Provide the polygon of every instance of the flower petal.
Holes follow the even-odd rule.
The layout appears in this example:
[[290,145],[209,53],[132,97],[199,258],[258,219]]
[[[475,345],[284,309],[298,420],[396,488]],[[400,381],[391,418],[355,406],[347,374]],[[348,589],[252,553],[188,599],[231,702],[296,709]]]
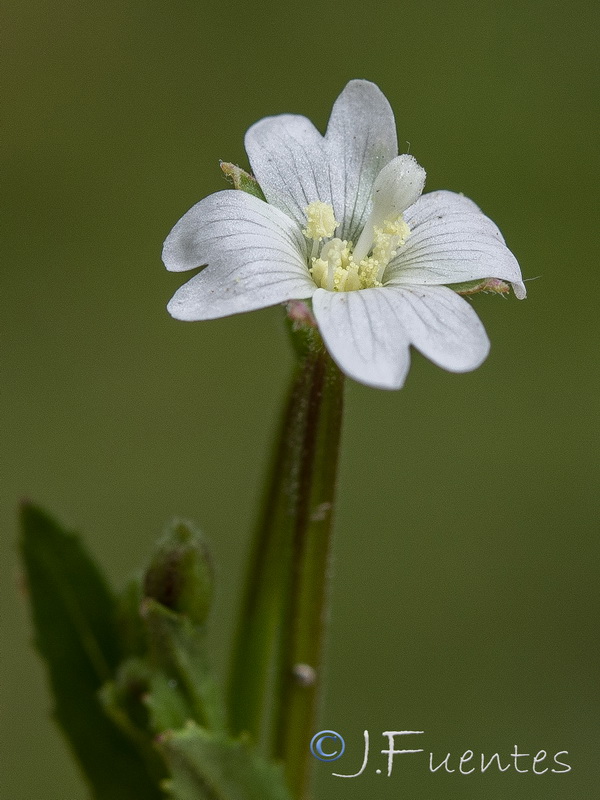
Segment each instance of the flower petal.
[[397,155],[397,138],[394,116],[389,103],[379,88],[373,83],[363,80],[354,80],[349,82],[335,102],[328,125],[325,140],[331,171],[332,195],[336,217],[343,224],[338,236],[355,242],[365,222],[369,212],[374,181],[383,167]]
[[291,115],[282,115],[263,119],[251,126],[245,136],[245,146],[252,169],[267,200],[297,222],[301,230],[306,226],[305,208],[312,202],[319,201],[333,205],[328,159],[324,147],[324,139],[311,122],[303,116]]
[[342,371],[355,380],[373,387],[387,389],[399,389],[403,384],[410,365],[409,342],[399,315],[399,306],[393,302],[394,296],[384,287],[347,292],[333,292],[318,288],[313,297],[313,310],[326,345],[332,357]]
[[506,280],[514,284],[515,292],[519,297],[520,287],[524,291],[520,269],[517,261],[505,244],[502,235],[494,223],[479,210],[475,203],[461,195],[446,191],[438,191],[423,195],[405,212],[404,217],[411,230],[411,235],[394,260],[388,265],[384,277],[385,285],[434,285],[449,284],[490,277]]
[[477,368],[487,357],[490,345],[484,328],[476,313],[466,300],[445,286],[407,286],[399,287],[385,286],[379,291],[386,291],[393,295],[393,302],[411,343],[425,356],[439,366],[452,372],[465,372]]
[[173,271],[181,271],[208,264],[206,268],[178,290],[167,307],[171,315],[181,320],[205,320],[261,308],[291,299],[307,299],[316,289],[306,267],[304,238],[293,221],[277,209],[242,191],[227,190],[212,195],[199,202],[177,223],[165,241],[163,259],[167,268]]

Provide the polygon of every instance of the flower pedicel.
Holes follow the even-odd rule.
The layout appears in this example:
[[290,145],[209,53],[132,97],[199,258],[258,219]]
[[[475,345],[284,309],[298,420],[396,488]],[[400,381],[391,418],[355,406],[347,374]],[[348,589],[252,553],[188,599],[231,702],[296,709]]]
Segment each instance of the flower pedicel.
[[439,366],[454,373],[473,370],[483,362],[489,351],[489,339],[473,308],[448,285],[491,279],[510,282],[518,299],[526,296],[518,263],[505,244],[499,229],[469,198],[444,190],[422,195],[426,173],[411,155],[398,155],[394,116],[388,101],[375,84],[361,80],[350,81],[336,101],[324,137],[307,118],[295,115],[270,116],[254,124],[246,133],[245,144],[252,170],[267,201],[235,189],[218,192],[197,203],[175,226],[164,243],[163,260],[168,270],[183,271],[208,265],[177,291],[167,307],[173,317],[183,320],[207,320],[261,308],[292,300],[312,300],[312,309],[325,344],[341,370],[359,382],[379,388],[400,389],[410,366],[410,344]]

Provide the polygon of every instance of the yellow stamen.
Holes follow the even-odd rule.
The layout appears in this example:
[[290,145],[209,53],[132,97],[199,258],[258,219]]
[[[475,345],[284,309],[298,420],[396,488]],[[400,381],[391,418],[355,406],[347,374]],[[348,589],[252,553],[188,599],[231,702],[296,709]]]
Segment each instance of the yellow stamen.
[[307,218],[307,225],[303,232],[306,237],[315,241],[320,241],[324,238],[328,238],[332,236],[339,223],[335,220],[334,211],[331,205],[320,201],[316,201],[309,204],[305,210]]
[[381,286],[383,275],[388,264],[397,254],[398,249],[404,245],[411,231],[401,215],[385,220],[381,228],[375,227],[371,253],[358,262],[354,260],[352,242],[334,238],[329,240],[318,255],[318,242],[331,236],[338,224],[335,220],[332,207],[325,203],[315,202],[306,207],[307,226],[303,233],[314,241],[310,272],[317,286],[332,291],[350,291]]

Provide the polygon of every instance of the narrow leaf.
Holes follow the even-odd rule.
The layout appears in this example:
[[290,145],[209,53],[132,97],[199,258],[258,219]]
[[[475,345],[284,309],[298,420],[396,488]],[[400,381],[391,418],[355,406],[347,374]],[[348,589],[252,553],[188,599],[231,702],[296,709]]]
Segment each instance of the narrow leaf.
[[98,692],[102,684],[111,678],[120,657],[118,637],[115,620],[115,601],[102,576],[76,535],[64,531],[42,511],[25,503],[21,511],[22,538],[21,549],[25,564],[37,646],[47,665],[55,707],[55,717],[75,753],[88,780],[94,800],[130,800],[136,798],[159,800],[163,795],[149,777],[144,764],[134,745],[104,713],[98,698]]

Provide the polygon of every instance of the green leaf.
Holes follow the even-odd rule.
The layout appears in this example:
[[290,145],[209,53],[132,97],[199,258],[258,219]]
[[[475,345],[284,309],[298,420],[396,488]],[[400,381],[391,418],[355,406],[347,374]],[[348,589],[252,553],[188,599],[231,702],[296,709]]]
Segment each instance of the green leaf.
[[165,755],[173,777],[164,784],[172,800],[291,800],[291,795],[285,785],[281,766],[266,762],[245,739],[233,740],[222,734],[212,734],[192,724],[180,731],[171,731],[159,737],[158,745]]
[[134,744],[105,714],[98,698],[99,687],[113,675],[121,655],[115,619],[115,600],[98,569],[76,535],[64,531],[42,511],[29,504],[24,504],[21,511],[22,538],[20,543],[26,570],[37,648],[46,662],[55,706],[55,717],[76,755],[88,780],[94,800],[159,800],[163,795],[149,776],[145,765]]
[[148,693],[145,699],[145,703],[149,716],[151,729],[156,733],[162,733],[166,730],[183,727],[192,718],[193,712],[185,695],[181,690],[177,681],[159,670],[154,670],[151,677]]
[[142,617],[146,623],[150,645],[150,662],[152,667],[166,676],[171,694],[166,690],[163,680],[155,681],[150,687],[157,692],[149,697],[149,706],[155,717],[155,724],[160,728],[164,714],[178,713],[177,709],[181,707],[180,699],[187,710],[185,721],[192,720],[212,730],[225,730],[225,707],[221,691],[211,672],[207,650],[205,630],[203,626],[196,625],[186,616],[177,614],[151,598],[145,598],[142,604]]

